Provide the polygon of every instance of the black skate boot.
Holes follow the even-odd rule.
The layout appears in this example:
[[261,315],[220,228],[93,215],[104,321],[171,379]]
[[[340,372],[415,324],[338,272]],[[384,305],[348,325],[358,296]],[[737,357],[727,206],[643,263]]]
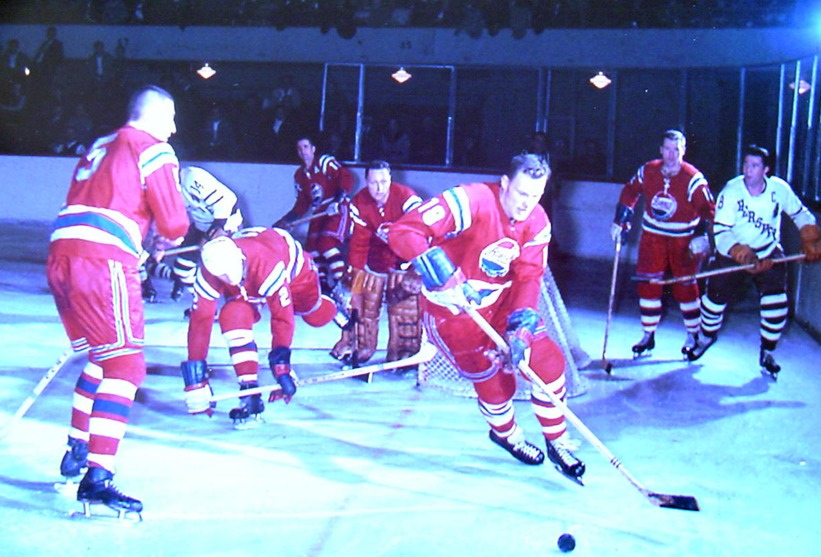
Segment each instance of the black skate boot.
[[566,435],[554,441],[547,440],[546,445],[548,458],[560,472],[577,482],[583,485],[582,478],[585,471],[585,464],[577,458],[565,444],[563,439]]
[[173,283],[172,289],[170,294],[170,298],[175,301],[179,301],[182,297],[185,291],[185,286],[182,282],[177,279],[175,279]]
[[701,332],[697,337],[695,346],[685,354],[688,360],[692,362],[698,360],[707,350],[711,346],[716,342],[717,338],[715,335],[708,335],[703,332]]
[[[228,416],[233,420],[235,429],[248,429],[256,426],[261,419],[259,416],[264,410],[264,405],[260,394],[254,394],[252,395],[240,397],[241,404],[239,407],[231,409]],[[258,382],[240,383],[240,391],[258,387]]]
[[504,449],[517,459],[522,462],[529,465],[539,465],[543,463],[544,459],[544,453],[536,446],[523,439],[516,443],[512,443],[507,439],[500,436],[492,430],[489,430],[489,439]]
[[772,352],[762,347],[760,350],[760,354],[759,363],[761,367],[761,372],[770,376],[775,381],[777,380],[777,376],[781,369],[781,366],[776,361]]
[[88,466],[88,446],[87,442],[75,438],[69,437],[66,451],[60,464],[60,471],[61,475],[67,478],[75,478],[81,474]]
[[90,518],[94,516],[91,512],[91,505],[101,504],[117,511],[119,520],[127,517],[128,513],[135,513],[141,521],[140,513],[143,508],[142,502],[134,498],[124,495],[112,483],[113,473],[101,468],[90,467],[80,483],[77,492],[77,500],[82,503],[85,517]]
[[142,297],[145,302],[152,303],[156,302],[157,297],[157,293],[153,285],[151,278],[147,278],[141,283]]
[[[644,355],[649,355],[649,351],[650,352],[655,348],[654,333],[650,332],[645,332],[643,338],[636,344],[632,346],[632,350],[634,354],[634,358],[640,357]],[[646,351],[648,354],[645,354]]]

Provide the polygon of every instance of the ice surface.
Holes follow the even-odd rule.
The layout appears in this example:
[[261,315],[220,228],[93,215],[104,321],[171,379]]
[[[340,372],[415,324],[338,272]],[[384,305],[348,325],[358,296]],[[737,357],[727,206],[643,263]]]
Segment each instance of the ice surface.
[[[552,265],[582,345],[595,359],[583,373],[591,385],[587,393],[570,401],[571,408],[644,486],[656,492],[696,496],[701,513],[655,508],[587,442],[577,454],[587,463],[586,486],[576,486],[549,466],[524,467],[487,439],[487,430],[473,400],[416,387],[414,375],[378,374],[370,385],[353,379],[302,388],[291,403],[266,405],[265,423],[255,429],[235,432],[227,415],[233,401],[221,402],[212,418],[186,414],[178,365],[185,356],[184,304],[168,299],[169,285],[158,280],[160,303],[147,306],[148,377],[139,392],[126,438],[121,445],[116,483],[121,490],[144,501],[143,522],[129,527],[67,517],[79,504],[53,490],[66,437],[73,385],[82,366],[82,356],[72,358],[19,422],[0,441],[0,551],[3,555],[176,556],[523,556],[560,555],[555,540],[566,531],[578,541],[573,556],[817,556],[821,510],[819,486],[819,346],[795,324],[789,327],[776,354],[784,369],[777,383],[758,374],[757,310],[753,293],[731,311],[718,343],[695,365],[682,360],[679,350],[685,335],[677,311],[669,310],[656,338],[658,345],[652,357],[633,361],[629,347],[641,337],[632,283],[625,277],[610,333],[607,356],[616,365],[610,377],[599,366],[610,279],[608,263],[558,259]],[[44,280],[45,229],[25,223],[6,224],[0,228],[0,425],[5,425],[67,345]],[[339,369],[326,352],[338,337],[333,325],[317,331],[299,323],[293,367],[304,377]],[[540,438],[527,402],[516,402],[518,419],[532,441]],[[215,366],[214,389],[220,394],[236,389],[231,368]],[[208,362],[215,365],[229,362],[221,337],[215,333]],[[260,347],[270,345],[265,318],[257,330]],[[273,381],[263,367],[261,381]]]

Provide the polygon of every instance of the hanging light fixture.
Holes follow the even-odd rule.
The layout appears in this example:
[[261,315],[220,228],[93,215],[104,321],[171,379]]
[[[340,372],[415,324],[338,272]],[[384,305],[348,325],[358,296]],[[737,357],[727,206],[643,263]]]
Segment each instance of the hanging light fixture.
[[[808,82],[801,78],[798,82],[798,92],[800,96],[806,93],[811,90],[811,86]],[[796,84],[794,81],[789,84],[789,89],[795,90]]]
[[212,68],[210,67],[209,63],[205,62],[202,67],[198,69],[196,73],[203,79],[207,80],[214,76],[217,72]]
[[390,75],[395,81],[401,84],[409,80],[413,76],[403,68],[405,67],[400,67],[400,69]]
[[589,79],[589,81],[592,85],[598,89],[604,89],[612,83],[612,80],[608,77],[600,70],[596,75]]

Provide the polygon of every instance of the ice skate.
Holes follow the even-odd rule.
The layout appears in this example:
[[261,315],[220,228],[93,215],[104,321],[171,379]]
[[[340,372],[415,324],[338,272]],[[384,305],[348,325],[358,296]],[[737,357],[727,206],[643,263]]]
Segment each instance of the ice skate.
[[688,332],[684,343],[681,349],[681,353],[686,357],[688,353],[694,349],[696,345],[697,341],[697,333]]
[[523,438],[517,442],[513,443],[507,438],[502,437],[492,430],[489,430],[489,439],[507,451],[518,460],[529,465],[538,465],[543,463],[544,459],[544,454],[540,449]]
[[645,332],[643,338],[636,344],[631,347],[634,354],[634,358],[643,357],[641,356],[649,355],[655,347],[654,333],[650,332]]
[[[264,404],[260,394],[256,394],[240,398],[241,404],[239,407],[231,409],[228,416],[233,420],[234,428],[239,430],[250,429],[258,426],[262,421],[260,415],[264,410]],[[258,387],[258,383],[252,382],[240,385],[240,391]]]
[[172,288],[170,295],[170,298],[175,301],[179,301],[182,297],[185,292],[185,286],[182,282],[178,280],[174,280]]
[[66,451],[60,463],[60,471],[61,475],[67,478],[75,478],[81,475],[88,466],[88,446],[87,442],[76,438],[69,437]]
[[58,493],[68,496],[76,496],[78,486],[75,480],[87,469],[88,465],[87,459],[88,453],[88,447],[87,442],[75,438],[69,437],[66,451],[60,463],[60,474],[66,478],[64,482],[56,482],[53,487]]
[[157,297],[157,293],[150,278],[146,278],[141,284],[142,297],[145,302],[152,303],[156,302]]
[[777,376],[781,369],[781,366],[776,361],[772,352],[761,347],[760,354],[759,363],[761,367],[761,373],[768,375],[775,381],[777,380]]
[[[83,506],[82,516],[89,519],[104,518],[113,518],[109,515],[92,512],[97,505],[102,505],[113,510],[117,513],[116,518],[122,520],[142,521],[141,513],[143,506],[141,501],[123,494],[112,484],[113,474],[107,470],[95,467],[90,467],[80,483],[77,492],[77,499]],[[79,516],[81,513],[72,513],[71,516]]]
[[566,432],[560,437],[552,441],[546,440],[547,453],[549,460],[554,464],[555,468],[571,479],[583,485],[582,477],[585,471],[585,465],[570,451],[578,449],[578,444],[572,441]]
[[701,333],[696,337],[696,344],[693,348],[685,354],[688,360],[692,362],[698,360],[707,350],[710,346],[716,342],[716,336],[711,336]]

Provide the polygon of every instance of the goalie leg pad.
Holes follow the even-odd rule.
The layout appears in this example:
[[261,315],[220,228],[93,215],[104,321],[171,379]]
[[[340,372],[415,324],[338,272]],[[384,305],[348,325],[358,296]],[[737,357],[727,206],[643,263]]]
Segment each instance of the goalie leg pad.
[[387,276],[366,272],[362,282],[361,303],[361,309],[359,313],[359,319],[355,326],[357,349],[357,358],[359,362],[366,362],[376,350],[378,341],[379,320]]
[[420,312],[418,295],[409,294],[404,284],[407,274],[402,272],[390,272],[388,283],[388,291],[386,295],[388,302],[387,310],[389,322],[389,337],[387,351],[387,361],[393,361],[405,358],[419,351],[421,344],[421,335],[422,329],[420,321]]

